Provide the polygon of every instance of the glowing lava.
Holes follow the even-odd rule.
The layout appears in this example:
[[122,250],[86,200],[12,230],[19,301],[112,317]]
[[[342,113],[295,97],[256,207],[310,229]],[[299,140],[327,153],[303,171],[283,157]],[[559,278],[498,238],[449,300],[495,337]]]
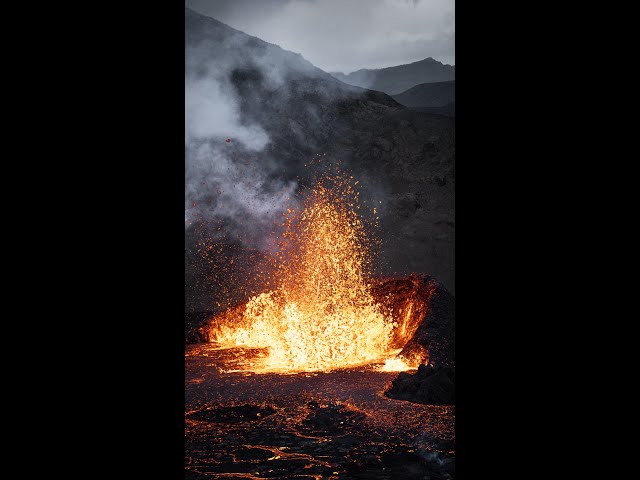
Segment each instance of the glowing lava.
[[[327,178],[315,186],[303,202],[303,209],[289,210],[285,217],[285,231],[277,257],[276,289],[255,296],[244,306],[225,312],[212,322],[211,339],[225,347],[242,346],[268,349],[268,353],[258,371],[316,371],[382,362],[400,351],[392,346],[396,322],[374,299],[367,279],[371,268],[371,242],[361,219],[355,211],[359,209],[358,196],[350,179],[338,176]],[[400,358],[386,363],[384,369],[390,371],[405,370],[409,368]]]

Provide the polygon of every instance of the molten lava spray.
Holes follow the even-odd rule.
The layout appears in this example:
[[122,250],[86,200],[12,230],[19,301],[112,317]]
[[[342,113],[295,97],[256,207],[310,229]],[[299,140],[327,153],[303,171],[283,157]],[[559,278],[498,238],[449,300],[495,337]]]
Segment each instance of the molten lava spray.
[[[264,360],[263,371],[312,371],[360,365],[382,361],[397,352],[389,348],[395,323],[391,317],[383,314],[380,307],[374,300],[367,280],[371,270],[371,245],[363,222],[356,212],[360,207],[352,179],[338,175],[324,177],[305,198],[301,209],[288,211],[285,215],[285,231],[277,254],[276,289],[253,297],[244,307],[227,312],[213,322],[211,338],[223,346],[239,346],[268,348],[268,355]],[[399,369],[406,369],[400,360],[396,360]]]

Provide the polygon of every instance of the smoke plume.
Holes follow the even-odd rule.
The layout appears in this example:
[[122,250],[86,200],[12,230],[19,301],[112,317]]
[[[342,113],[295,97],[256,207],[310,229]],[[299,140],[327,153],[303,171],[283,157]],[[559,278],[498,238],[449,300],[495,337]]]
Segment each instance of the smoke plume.
[[[277,62],[267,55],[252,55],[250,49],[240,47],[248,41],[242,35],[225,33],[222,38],[190,38],[187,30],[185,49],[185,228],[190,228],[196,221],[209,226],[209,235],[215,236],[219,226],[224,224],[224,232],[233,241],[239,241],[251,248],[266,249],[272,227],[293,197],[297,186],[295,181],[285,179],[277,173],[283,169],[278,159],[264,150],[271,142],[270,136],[260,122],[249,118],[242,111],[243,94],[238,89],[236,75],[250,68],[259,74],[262,83],[273,89],[282,85],[282,76]],[[236,52],[243,52],[239,58]]]

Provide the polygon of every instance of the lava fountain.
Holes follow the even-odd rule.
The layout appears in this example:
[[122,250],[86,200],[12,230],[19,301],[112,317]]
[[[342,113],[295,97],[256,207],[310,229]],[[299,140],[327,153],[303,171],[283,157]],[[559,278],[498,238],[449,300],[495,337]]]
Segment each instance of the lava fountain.
[[[299,209],[289,209],[284,216],[282,240],[276,253],[275,288],[253,297],[244,305],[218,315],[210,324],[209,339],[223,347],[267,348],[267,354],[255,371],[285,372],[320,371],[385,362],[386,370],[405,370],[410,367],[400,358],[392,358],[400,351],[394,341],[394,330],[398,325],[391,312],[375,301],[371,290],[372,248],[375,244],[357,211],[361,209],[352,176],[327,176],[313,186]],[[403,334],[408,326],[402,325]]]

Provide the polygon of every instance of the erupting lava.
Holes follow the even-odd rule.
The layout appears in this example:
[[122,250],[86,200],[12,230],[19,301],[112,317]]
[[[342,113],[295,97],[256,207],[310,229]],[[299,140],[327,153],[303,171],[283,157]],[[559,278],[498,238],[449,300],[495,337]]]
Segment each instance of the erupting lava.
[[[371,270],[371,242],[361,219],[355,211],[359,209],[358,196],[351,179],[339,175],[326,177],[312,188],[301,209],[288,211],[283,224],[286,228],[277,256],[276,289],[255,296],[245,305],[219,315],[212,323],[210,338],[224,347],[238,346],[268,348],[264,363],[258,370],[267,371],[313,371],[383,362],[400,351],[391,347],[396,323],[373,298],[367,278]],[[399,359],[394,359],[386,364],[386,370],[401,370],[409,368]]]

